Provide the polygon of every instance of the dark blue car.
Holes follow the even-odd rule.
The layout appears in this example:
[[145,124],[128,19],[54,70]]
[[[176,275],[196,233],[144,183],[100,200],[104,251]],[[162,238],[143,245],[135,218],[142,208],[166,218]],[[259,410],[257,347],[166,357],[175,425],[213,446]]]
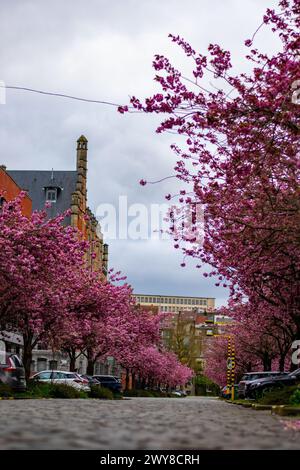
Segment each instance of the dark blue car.
[[111,390],[112,392],[116,393],[120,393],[122,389],[121,381],[113,376],[107,375],[94,375],[93,378],[97,380],[102,386],[107,388]]

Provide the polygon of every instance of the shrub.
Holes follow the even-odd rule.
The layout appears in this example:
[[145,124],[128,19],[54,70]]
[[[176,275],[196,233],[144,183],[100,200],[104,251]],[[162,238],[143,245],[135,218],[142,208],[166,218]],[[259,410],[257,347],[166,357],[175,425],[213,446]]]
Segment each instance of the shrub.
[[207,377],[203,375],[199,375],[196,377],[195,386],[195,391],[196,395],[200,396],[204,396],[209,395],[219,396],[220,390],[220,386],[215,383]]
[[50,392],[49,397],[54,398],[85,398],[88,396],[82,391],[78,390],[71,386],[66,384],[57,384],[53,383],[50,387]]
[[290,398],[290,404],[295,405],[300,405],[300,390],[298,387],[293,393]]
[[8,385],[0,383],[0,397],[8,398],[9,397],[13,397],[13,391]]
[[111,400],[115,398],[114,397],[113,393],[110,389],[96,385],[92,385],[91,387],[91,391],[89,392],[89,396],[90,398],[103,399],[107,399]]
[[27,384],[27,388],[26,395],[33,398],[49,398],[50,396],[51,384],[49,383],[45,383],[32,380],[29,380]]
[[297,387],[295,386],[285,386],[285,387],[277,389],[267,392],[258,400],[260,404],[271,405],[285,405],[290,404],[290,401],[291,397],[297,389]]

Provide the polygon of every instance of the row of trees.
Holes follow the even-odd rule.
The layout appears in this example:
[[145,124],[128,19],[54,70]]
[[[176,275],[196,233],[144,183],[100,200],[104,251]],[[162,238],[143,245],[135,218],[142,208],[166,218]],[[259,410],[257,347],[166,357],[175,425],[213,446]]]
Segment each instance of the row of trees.
[[[215,44],[209,44],[207,56],[197,52],[184,40],[178,36],[170,35],[172,41],[177,44],[191,61],[192,73],[190,77],[182,71],[175,68],[166,57],[156,54],[153,66],[157,73],[155,79],[161,87],[161,91],[143,102],[132,96],[131,105],[120,108],[120,112],[130,111],[132,107],[141,112],[167,115],[156,131],[178,135],[178,143],[171,145],[177,160],[174,168],[176,176],[183,183],[179,196],[167,194],[166,198],[178,201],[171,211],[171,230],[174,234],[176,248],[182,248],[184,256],[190,256],[199,260],[198,267],[210,265],[212,269],[203,275],[217,279],[216,284],[230,289],[229,314],[236,320],[239,330],[236,335],[245,341],[241,347],[243,353],[252,345],[252,351],[268,338],[270,357],[275,347],[282,368],[292,341],[300,338],[300,173],[300,0],[279,0],[278,11],[267,9],[261,26],[269,29],[279,45],[278,53],[272,55],[262,52],[254,45],[259,33],[245,41],[246,52],[245,60],[252,71],[240,74],[233,74],[230,52]],[[197,207],[204,208],[204,228],[203,243],[199,243],[202,222],[187,216],[198,213]],[[258,330],[247,340],[245,333],[251,324]],[[270,359],[262,365],[269,368]]]
[[190,379],[192,373],[190,369],[180,363],[175,355],[164,350],[161,343],[160,324],[160,316],[144,311],[137,307],[134,301],[131,288],[120,274],[111,272],[108,281],[98,272],[93,272],[86,267],[85,256],[89,244],[82,239],[76,229],[63,225],[66,214],[48,220],[46,211],[34,212],[29,219],[21,214],[22,193],[17,199],[3,204],[0,214],[0,331],[21,334],[23,342],[23,358],[27,380],[30,374],[33,349],[41,342],[53,350],[64,350],[69,354],[71,371],[75,369],[75,361],[79,354],[85,354],[88,360],[88,373],[93,374],[94,363],[111,355],[129,372],[139,375],[140,379],[154,383],[163,383],[170,386],[182,385]]

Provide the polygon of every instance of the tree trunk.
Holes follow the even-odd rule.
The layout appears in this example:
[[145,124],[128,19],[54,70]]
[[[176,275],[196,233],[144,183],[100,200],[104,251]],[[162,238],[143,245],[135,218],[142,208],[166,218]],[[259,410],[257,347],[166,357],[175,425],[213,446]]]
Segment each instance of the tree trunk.
[[76,350],[74,348],[70,348],[68,351],[68,354],[70,359],[70,363],[69,370],[72,372],[74,372],[76,367]]
[[88,359],[87,368],[87,375],[94,375],[94,364],[95,364],[94,360],[90,359]]
[[94,369],[95,361],[92,356],[92,352],[88,350],[87,351],[87,375],[94,375]]
[[125,390],[127,391],[129,390],[130,374],[129,369],[126,369],[126,375]]
[[24,333],[23,336],[23,363],[25,371],[25,377],[27,383],[28,379],[29,381],[31,368],[32,358],[32,336],[33,335]]
[[280,372],[284,372],[285,366],[285,362],[286,354],[281,353],[283,354],[280,355],[279,364],[279,368]]
[[272,365],[272,360],[268,354],[265,354],[263,358],[263,365],[264,371],[271,371]]

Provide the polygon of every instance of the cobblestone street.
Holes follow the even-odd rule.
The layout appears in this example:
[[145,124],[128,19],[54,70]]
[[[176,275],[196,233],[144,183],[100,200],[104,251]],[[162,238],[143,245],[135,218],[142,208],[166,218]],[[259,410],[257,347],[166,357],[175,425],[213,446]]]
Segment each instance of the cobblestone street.
[[265,411],[256,411],[228,404],[215,399],[190,397],[183,399],[167,399],[137,398],[120,401],[76,400],[30,400],[0,401],[1,416],[0,423],[0,449],[192,449],[300,449],[300,437],[299,432],[285,430],[281,419]]

